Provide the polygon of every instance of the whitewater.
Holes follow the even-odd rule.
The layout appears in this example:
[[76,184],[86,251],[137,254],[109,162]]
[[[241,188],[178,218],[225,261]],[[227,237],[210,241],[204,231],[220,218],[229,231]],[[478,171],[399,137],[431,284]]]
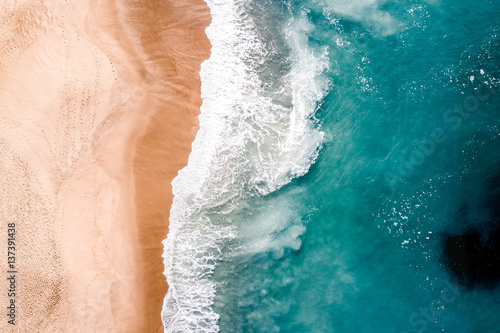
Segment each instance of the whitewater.
[[[211,308],[217,289],[212,274],[219,261],[225,259],[224,246],[238,235],[234,212],[247,197],[268,195],[294,178],[305,174],[316,158],[324,139],[313,113],[330,86],[325,74],[328,70],[327,47],[314,48],[308,46],[305,32],[311,28],[307,18],[289,19],[285,25],[279,27],[272,38],[283,44],[282,48],[266,45],[252,18],[246,15],[250,1],[207,1],[213,21],[206,31],[212,46],[210,58],[201,65],[202,101],[200,127],[193,145],[188,164],[173,181],[174,200],[170,215],[169,235],[164,242],[165,274],[169,283],[169,291],[165,298],[162,315],[166,332],[218,332],[218,314]],[[292,239],[282,242],[281,247],[292,246],[302,232],[296,228],[291,233],[298,231]],[[279,66],[271,67],[276,59],[281,62]]]

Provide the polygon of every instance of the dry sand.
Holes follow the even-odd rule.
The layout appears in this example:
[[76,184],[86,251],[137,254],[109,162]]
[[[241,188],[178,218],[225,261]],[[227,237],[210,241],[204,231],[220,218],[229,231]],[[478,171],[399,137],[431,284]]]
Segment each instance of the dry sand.
[[210,45],[204,31],[210,21],[209,11],[203,0],[159,0],[135,1],[89,0],[26,1],[4,0],[0,3],[0,231],[2,276],[0,286],[1,309],[9,305],[7,273],[7,222],[16,222],[16,326],[8,324],[5,309],[0,317],[0,332],[162,332],[161,308],[167,285],[163,273],[162,242],[168,231],[168,216],[172,200],[171,181],[186,163],[197,128],[199,109],[201,103],[199,73],[201,62],[209,56]]

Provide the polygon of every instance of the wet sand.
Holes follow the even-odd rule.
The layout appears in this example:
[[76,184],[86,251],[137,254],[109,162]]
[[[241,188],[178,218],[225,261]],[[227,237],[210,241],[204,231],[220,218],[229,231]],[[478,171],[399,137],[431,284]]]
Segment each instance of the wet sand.
[[[121,1],[4,1],[0,8],[0,193],[3,239],[7,242],[7,222],[16,221],[16,326],[10,325],[5,319],[0,322],[0,332],[162,332],[161,306],[168,287],[163,273],[162,242],[168,231],[168,216],[172,200],[171,181],[186,164],[198,124],[197,118],[201,104],[199,73],[201,62],[209,57],[210,45],[204,31],[210,22],[209,12],[203,0]],[[8,289],[7,280],[1,279],[2,302],[6,307],[10,299],[4,295]],[[7,254],[2,250],[2,266],[7,267]]]

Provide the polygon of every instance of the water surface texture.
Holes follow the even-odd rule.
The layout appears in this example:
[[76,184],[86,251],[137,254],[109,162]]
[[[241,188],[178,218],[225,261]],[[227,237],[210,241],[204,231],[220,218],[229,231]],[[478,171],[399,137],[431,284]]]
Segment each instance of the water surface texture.
[[166,273],[170,286],[163,310],[166,331],[229,332],[335,332],[339,333],[416,332],[500,332],[499,278],[500,126],[500,3],[493,1],[443,1],[312,0],[306,1],[232,0],[207,0],[214,20],[206,32],[212,44],[212,54],[201,70],[203,102],[200,127],[188,165],[174,181],[174,203],[171,214],[171,231],[165,243]]

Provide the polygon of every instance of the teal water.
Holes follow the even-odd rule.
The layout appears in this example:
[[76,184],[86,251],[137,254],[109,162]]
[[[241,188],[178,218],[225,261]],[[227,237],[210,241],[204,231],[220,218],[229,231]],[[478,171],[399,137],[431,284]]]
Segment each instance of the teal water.
[[[307,81],[303,88],[313,86],[322,93],[308,95],[315,111],[307,115],[309,130],[323,132],[319,145],[302,143],[298,146],[310,151],[309,165],[302,172],[288,171],[289,177],[266,190],[243,171],[238,177],[245,178],[231,193],[236,193],[220,205],[210,205],[207,220],[230,229],[233,236],[221,240],[212,254],[213,265],[206,275],[213,283],[215,296],[210,307],[219,317],[216,322],[220,332],[398,332],[500,332],[500,287],[470,285],[453,275],[444,263],[443,252],[447,235],[460,234],[472,225],[485,232],[499,202],[490,200],[493,180],[500,174],[500,68],[500,2],[484,0],[391,1],[345,0],[273,1],[255,0],[236,2],[240,19],[253,22],[253,37],[262,41],[255,54],[244,53],[262,84],[262,93],[278,105],[296,105],[294,97],[286,97],[287,91],[294,88],[284,83],[298,61],[300,69],[315,61],[326,61],[327,65],[313,66],[315,81]],[[274,146],[249,144],[239,147],[249,152],[237,161],[253,175],[261,173],[252,161]],[[265,139],[274,133],[258,127]],[[301,63],[301,54],[310,54],[312,58]],[[299,31],[298,36],[287,36],[291,30]],[[243,38],[247,30],[241,29],[239,36]]]

